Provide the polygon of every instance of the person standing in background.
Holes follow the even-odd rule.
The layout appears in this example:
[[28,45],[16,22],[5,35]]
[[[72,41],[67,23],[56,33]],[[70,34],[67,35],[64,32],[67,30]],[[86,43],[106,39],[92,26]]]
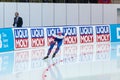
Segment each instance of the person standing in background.
[[18,12],[15,12],[15,14],[13,26],[16,27],[22,27],[23,23],[23,21],[21,17],[20,17]]

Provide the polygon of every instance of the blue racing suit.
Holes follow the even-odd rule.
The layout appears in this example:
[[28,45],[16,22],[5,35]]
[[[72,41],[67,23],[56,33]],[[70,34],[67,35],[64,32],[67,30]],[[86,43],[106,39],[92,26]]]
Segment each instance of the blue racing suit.
[[61,33],[56,34],[58,35],[52,35],[54,40],[54,42],[53,40],[50,44],[50,47],[48,51],[47,56],[49,56],[52,50],[56,43],[57,43],[57,47],[54,53],[55,56],[57,52],[58,53],[59,50],[62,44],[63,40],[66,35],[67,34]]

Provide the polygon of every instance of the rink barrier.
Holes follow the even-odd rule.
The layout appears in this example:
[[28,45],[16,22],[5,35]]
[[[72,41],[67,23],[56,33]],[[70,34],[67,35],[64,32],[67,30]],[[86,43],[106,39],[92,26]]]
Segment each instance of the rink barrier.
[[24,49],[40,47],[49,46],[50,42],[54,39],[52,39],[52,34],[56,34],[61,30],[65,33],[67,33],[67,35],[64,40],[63,43],[63,45],[72,44],[81,44],[79,45],[86,43],[90,43],[107,42],[119,42],[120,40],[120,25],[118,24],[112,24],[110,25],[91,25],[75,26],[64,26],[48,27],[39,27],[23,28],[1,28],[0,31],[0,52],[4,52],[14,50]]
[[110,25],[111,31],[111,42],[120,42],[120,24],[112,24]]
[[14,35],[14,39],[15,43],[14,44],[14,48],[15,50],[19,49],[23,49],[32,48],[45,46],[44,30],[44,29],[40,27],[35,27],[37,28],[13,28]]
[[33,48],[40,47],[49,46],[51,41],[53,41],[52,35],[55,34],[57,34],[60,30],[65,33],[67,33],[67,35],[64,39],[63,43],[64,45],[71,44],[79,44],[88,43],[105,42],[110,42],[110,26],[108,25],[99,25],[91,26],[93,25],[90,25],[86,26],[64,26],[48,27],[40,27],[24,28],[13,28],[14,36],[14,41],[15,41],[14,45],[14,49],[17,50],[22,49]]
[[13,32],[11,28],[0,28],[0,52],[4,52],[14,50],[14,43],[13,36]]

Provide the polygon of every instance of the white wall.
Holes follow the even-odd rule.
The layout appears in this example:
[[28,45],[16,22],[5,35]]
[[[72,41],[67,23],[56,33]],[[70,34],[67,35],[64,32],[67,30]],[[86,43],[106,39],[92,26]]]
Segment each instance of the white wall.
[[103,5],[101,4],[92,4],[91,7],[91,24],[103,24],[103,11],[102,13]]
[[42,4],[36,3],[30,3],[30,26],[41,26],[42,24],[42,12],[41,14],[42,8]]
[[67,14],[66,16],[67,13],[66,12],[67,8],[66,10],[66,4],[55,4],[54,7],[55,8],[54,11],[55,9],[54,16],[54,25],[66,25]]
[[117,8],[120,8],[120,5],[118,4],[67,4],[55,3],[57,4],[49,3],[0,3],[0,27],[12,27],[14,15],[15,12],[18,11],[23,19],[23,25],[24,27],[31,26],[49,26],[66,25],[81,25],[98,24],[116,24],[117,22]]
[[47,3],[43,3],[45,4],[42,4],[42,26],[53,26],[54,24],[54,4],[50,3],[52,4]]
[[78,12],[79,10],[78,9],[79,5],[77,4],[67,4],[67,16],[66,14],[67,18],[67,25],[78,25],[79,24],[78,21],[79,15],[78,17]]
[[28,3],[20,3],[18,4],[17,5],[17,10],[22,18],[23,18],[23,25],[24,27],[29,26],[30,26],[30,8]]
[[0,3],[0,28],[4,26],[4,24],[3,26],[4,21],[3,15],[4,17],[3,12],[4,6],[3,8],[3,3]]
[[[120,24],[120,21],[117,21],[117,20],[120,20],[120,19],[118,19],[119,18],[119,16],[117,16],[117,8],[120,8],[120,5],[118,4],[117,5],[114,5],[115,8],[115,13],[114,13],[116,15],[115,17],[115,23],[119,23]],[[117,16],[117,17],[116,16]]]
[[14,13],[15,13],[17,9],[16,8],[16,3],[5,3],[4,6],[4,24],[3,22],[5,28],[6,27],[12,27],[13,25],[14,15],[15,17]]
[[90,24],[91,22],[90,23],[91,14],[90,10],[91,6],[90,4],[79,4],[79,25],[81,25],[82,23],[82,25],[86,24]]
[[[107,4],[109,5],[104,5],[103,14],[104,12],[103,18],[104,22],[103,20],[104,23],[102,24],[108,24],[112,23],[110,24],[117,23],[117,10],[114,4]],[[120,4],[115,4],[118,5]]]

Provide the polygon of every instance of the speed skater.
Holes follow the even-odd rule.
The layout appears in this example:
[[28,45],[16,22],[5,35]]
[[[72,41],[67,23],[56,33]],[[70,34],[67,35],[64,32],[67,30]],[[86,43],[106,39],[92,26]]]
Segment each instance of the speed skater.
[[50,46],[47,53],[47,57],[46,55],[43,59],[47,59],[49,56],[52,50],[56,43],[57,45],[57,47],[55,51],[52,56],[53,59],[58,52],[59,51],[62,44],[64,37],[68,34],[62,33],[60,30],[59,33],[55,35],[54,33],[52,36],[52,37],[54,40],[50,42]]

